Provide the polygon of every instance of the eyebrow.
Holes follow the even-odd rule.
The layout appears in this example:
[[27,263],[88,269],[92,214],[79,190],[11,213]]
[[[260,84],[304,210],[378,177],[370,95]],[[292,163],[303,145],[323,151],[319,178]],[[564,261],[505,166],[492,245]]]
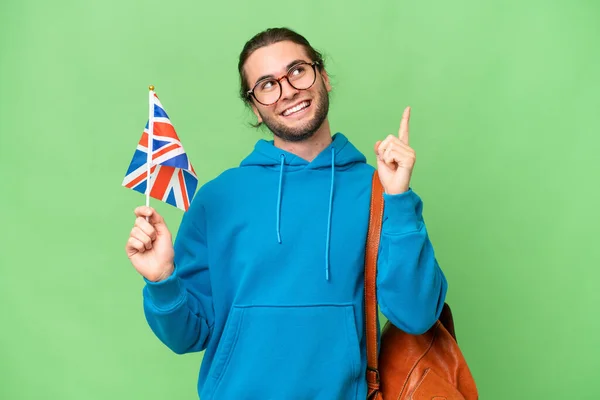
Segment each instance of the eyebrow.
[[[301,63],[305,63],[309,61],[307,61],[302,59],[296,59],[288,64],[285,69],[287,71],[291,68],[297,64]],[[270,74],[268,75],[264,75],[255,81],[254,85],[259,82],[265,79],[272,78],[274,78],[274,75]]]

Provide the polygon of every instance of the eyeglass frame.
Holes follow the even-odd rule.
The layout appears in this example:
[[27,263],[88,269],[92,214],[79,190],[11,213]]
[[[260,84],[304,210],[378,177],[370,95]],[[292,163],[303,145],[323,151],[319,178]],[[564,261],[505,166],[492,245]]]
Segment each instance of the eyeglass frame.
[[[281,97],[283,93],[283,88],[281,82],[285,78],[290,86],[297,90],[308,90],[313,86],[316,81],[317,76],[317,72],[316,68],[321,65],[319,61],[307,62],[309,61],[304,61],[295,64],[290,67],[284,75],[278,78],[268,78],[262,79],[255,83],[252,89],[248,90],[246,93],[247,97],[251,96],[259,103],[265,106],[269,106],[274,104],[278,102]],[[279,97],[274,102],[266,104],[258,100],[253,90],[258,86],[258,84],[266,80],[271,80],[271,79],[275,80],[279,86],[280,90]],[[314,77],[313,81],[307,88],[301,89],[296,88],[290,81],[288,76],[291,71],[298,66],[303,64],[310,65],[314,73]]]

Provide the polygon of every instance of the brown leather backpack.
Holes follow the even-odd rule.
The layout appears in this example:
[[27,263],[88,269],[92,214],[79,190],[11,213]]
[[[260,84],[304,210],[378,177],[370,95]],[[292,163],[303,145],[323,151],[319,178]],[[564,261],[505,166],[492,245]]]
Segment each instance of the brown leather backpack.
[[381,332],[379,358],[377,348],[377,308],[376,287],[377,259],[384,205],[383,189],[376,170],[373,177],[370,214],[365,263],[365,297],[368,369],[366,374],[368,386],[367,400],[478,400],[478,394],[476,385],[465,360],[457,344],[451,311],[448,304],[444,304],[443,310],[439,319],[428,331],[420,335],[411,335],[404,332],[388,321]]

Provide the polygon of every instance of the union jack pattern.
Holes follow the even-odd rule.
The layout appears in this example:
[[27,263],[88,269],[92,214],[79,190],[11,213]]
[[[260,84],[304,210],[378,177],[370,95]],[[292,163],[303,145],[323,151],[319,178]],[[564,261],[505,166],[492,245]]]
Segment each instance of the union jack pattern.
[[[187,212],[197,187],[198,179],[196,174],[169,118],[156,94],[152,96],[154,107],[152,141],[152,157],[150,175],[151,185],[150,197],[160,200]],[[121,186],[135,190],[146,195],[147,180],[149,123],[148,121],[136,149]]]

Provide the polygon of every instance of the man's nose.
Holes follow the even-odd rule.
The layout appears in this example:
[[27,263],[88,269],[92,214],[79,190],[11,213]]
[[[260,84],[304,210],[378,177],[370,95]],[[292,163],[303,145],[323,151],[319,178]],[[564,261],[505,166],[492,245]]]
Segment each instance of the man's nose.
[[294,97],[299,91],[299,90],[293,87],[289,82],[288,78],[284,76],[280,81],[282,93],[281,97],[285,99]]

